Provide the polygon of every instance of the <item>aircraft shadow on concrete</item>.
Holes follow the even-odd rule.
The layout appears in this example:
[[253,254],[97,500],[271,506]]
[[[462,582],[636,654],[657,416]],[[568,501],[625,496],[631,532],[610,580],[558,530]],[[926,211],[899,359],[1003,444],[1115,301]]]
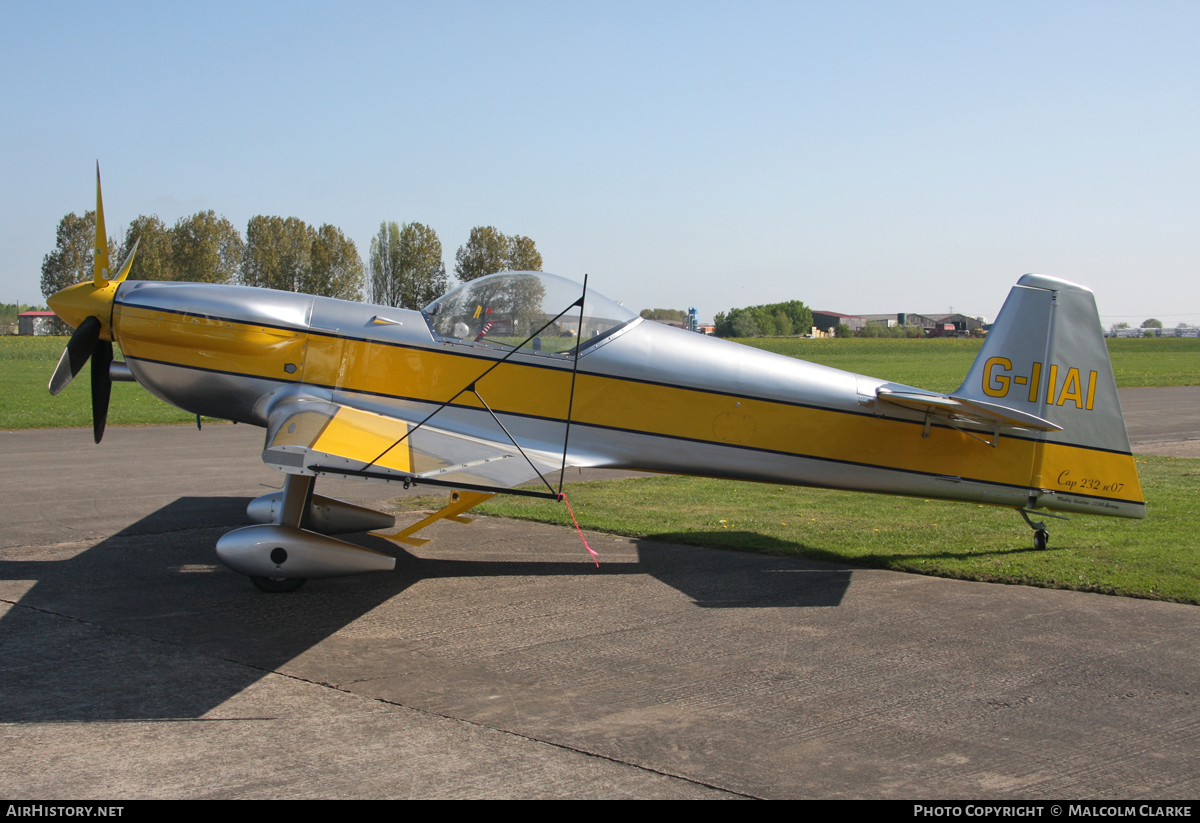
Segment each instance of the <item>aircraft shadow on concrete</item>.
[[[18,602],[0,621],[0,722],[83,722],[199,718],[270,673],[421,580],[436,578],[581,575],[581,563],[419,558],[365,533],[347,539],[397,556],[397,571],[312,581],[295,593],[269,596],[220,564],[213,549],[218,536],[245,523],[246,498],[181,498],[82,552],[46,559],[0,561],[0,580],[32,582]],[[646,540],[638,542],[638,563],[601,563],[600,575],[648,575],[689,596],[699,608],[838,606],[849,583],[850,569],[788,559],[702,549]]]
[[[654,534],[638,541],[639,565],[644,572],[687,595],[701,608],[745,608],[778,607],[806,608],[839,606],[848,588],[853,568],[846,565],[808,561],[800,559],[701,547],[694,543],[727,541],[738,533],[694,533]],[[786,550],[795,550],[795,544],[755,534],[754,541],[759,548]]]

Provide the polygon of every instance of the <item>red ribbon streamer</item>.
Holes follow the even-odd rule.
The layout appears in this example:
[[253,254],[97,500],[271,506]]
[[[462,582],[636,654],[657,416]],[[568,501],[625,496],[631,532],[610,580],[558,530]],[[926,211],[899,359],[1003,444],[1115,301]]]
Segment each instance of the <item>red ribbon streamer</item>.
[[597,568],[600,566],[597,553],[588,544],[576,519],[570,504],[565,493],[560,493],[559,497],[567,506],[572,520],[578,532],[585,547],[592,557]]

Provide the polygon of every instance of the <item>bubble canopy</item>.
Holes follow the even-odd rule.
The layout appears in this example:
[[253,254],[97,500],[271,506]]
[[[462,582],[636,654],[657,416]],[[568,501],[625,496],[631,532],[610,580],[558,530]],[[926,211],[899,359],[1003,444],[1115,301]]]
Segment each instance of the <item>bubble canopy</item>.
[[433,333],[439,338],[512,349],[534,336],[522,350],[549,355],[573,353],[577,342],[581,352],[639,318],[632,312],[609,299],[589,290],[586,296],[581,325],[580,310],[576,304],[583,292],[582,285],[558,276],[539,272],[501,272],[464,283],[426,306],[423,313]]

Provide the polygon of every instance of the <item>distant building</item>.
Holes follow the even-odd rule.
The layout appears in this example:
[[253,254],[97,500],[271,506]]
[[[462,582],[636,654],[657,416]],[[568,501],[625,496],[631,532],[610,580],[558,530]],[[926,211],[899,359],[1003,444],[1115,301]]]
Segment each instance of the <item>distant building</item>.
[[930,336],[955,336],[960,334],[965,335],[981,331],[984,325],[980,318],[957,314],[947,314],[943,315],[929,315],[928,317],[934,324]]
[[842,314],[836,312],[822,311],[812,311],[814,326],[824,332],[828,332],[838,325],[843,324],[847,326],[853,331],[858,331],[865,327],[868,321],[865,317]]
[[857,332],[869,325],[887,328],[908,327],[921,328],[926,336],[965,336],[979,333],[984,326],[983,319],[959,314],[937,315],[926,315],[908,312],[883,314],[851,315],[825,311],[813,311],[814,325],[821,330],[827,332],[839,323],[849,327],[852,332]]
[[1200,338],[1200,327],[1158,328],[1124,328],[1108,330],[1104,333],[1106,337],[1126,338],[1159,337]]
[[27,311],[18,314],[18,335],[26,335],[43,336],[61,333],[62,325],[53,311]]
[[894,314],[870,314],[861,316],[868,325],[876,325],[887,328],[891,328],[901,324],[898,323],[898,315]]
[[890,314],[870,314],[861,316],[870,324],[882,326],[887,328],[904,327],[911,326],[923,329],[927,333],[937,325],[931,317],[913,313],[902,312]]

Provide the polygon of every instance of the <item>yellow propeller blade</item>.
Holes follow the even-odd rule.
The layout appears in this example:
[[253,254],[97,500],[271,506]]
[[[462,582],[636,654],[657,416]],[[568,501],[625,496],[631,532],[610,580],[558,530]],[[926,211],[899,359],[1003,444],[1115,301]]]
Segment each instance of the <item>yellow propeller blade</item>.
[[101,288],[107,285],[110,265],[104,219],[99,165],[97,161],[97,189],[96,224],[94,268],[94,278],[93,283],[96,288]]
[[136,239],[134,247],[132,248],[122,264],[116,276],[112,281],[118,283],[124,281],[130,272],[132,264],[140,242],[140,237]]

